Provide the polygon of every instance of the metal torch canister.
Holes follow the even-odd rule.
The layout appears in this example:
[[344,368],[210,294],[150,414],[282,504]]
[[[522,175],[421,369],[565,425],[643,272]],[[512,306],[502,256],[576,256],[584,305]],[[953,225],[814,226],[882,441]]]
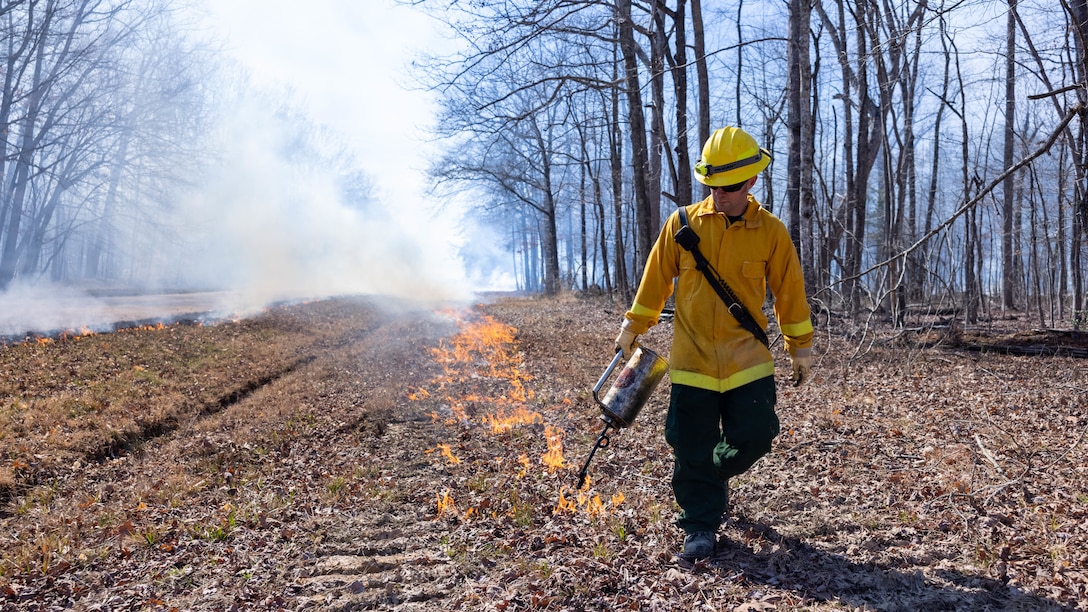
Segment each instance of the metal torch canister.
[[591,450],[578,475],[578,488],[581,489],[585,483],[589,464],[598,449],[607,447],[610,442],[607,431],[611,428],[625,428],[631,426],[639,413],[668,369],[668,362],[652,350],[640,347],[635,350],[613,385],[606,394],[602,401],[599,397],[599,391],[622,359],[622,353],[617,352],[611,363],[593,389],[593,397],[603,411],[601,417],[605,422],[605,426]]
[[626,428],[633,424],[637,416],[669,368],[667,361],[652,350],[639,346],[633,353],[617,379],[602,400],[597,395],[611,373],[622,358],[622,353],[618,353],[593,390],[594,398],[602,410],[604,421],[613,423],[616,428]]

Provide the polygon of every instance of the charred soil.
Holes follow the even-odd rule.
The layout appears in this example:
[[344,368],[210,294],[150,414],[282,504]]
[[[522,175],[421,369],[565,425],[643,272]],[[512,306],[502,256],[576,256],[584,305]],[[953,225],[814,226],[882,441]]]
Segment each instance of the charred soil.
[[[0,347],[0,610],[523,610],[783,610],[1088,609],[1088,399],[1088,366],[1076,351],[1038,351],[1047,338],[1020,336],[1026,351],[996,350],[969,335],[818,329],[812,381],[797,389],[779,381],[777,406],[783,429],[771,453],[731,484],[733,508],[712,558],[692,565],[675,558],[680,539],[670,489],[671,459],[662,435],[669,383],[662,383],[633,426],[615,433],[590,467],[587,487],[576,491],[574,478],[602,425],[590,390],[609,362],[622,305],[567,295],[554,299],[506,297],[468,308],[434,310],[384,299],[336,299],[274,308],[255,318],[215,325],[152,325],[106,334],[33,339]],[[640,340],[667,355],[672,325],[666,320]],[[772,346],[781,373],[789,367],[779,341]]]

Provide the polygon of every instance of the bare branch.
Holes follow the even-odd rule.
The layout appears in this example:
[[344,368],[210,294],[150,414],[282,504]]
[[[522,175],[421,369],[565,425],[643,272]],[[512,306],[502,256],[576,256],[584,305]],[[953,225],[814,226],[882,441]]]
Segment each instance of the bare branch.
[[1084,106],[1079,104],[1070,110],[1048,138],[1046,142],[1029,155],[994,179],[987,185],[973,198],[964,204],[946,220],[928,232],[912,245],[898,253],[865,269],[855,276],[839,279],[836,284],[853,279],[858,279],[877,269],[888,265],[894,261],[905,257],[919,248],[930,239],[947,228],[963,214],[978,204],[986,196],[1009,176],[1028,165],[1049,150],[1074,118],[1084,111]]

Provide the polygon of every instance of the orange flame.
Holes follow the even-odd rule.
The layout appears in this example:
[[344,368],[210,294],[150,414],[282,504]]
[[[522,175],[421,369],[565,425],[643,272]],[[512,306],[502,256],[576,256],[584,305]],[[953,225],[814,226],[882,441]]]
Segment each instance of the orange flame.
[[149,324],[120,329],[116,330],[121,333],[143,331],[152,331],[165,329],[165,324],[161,322],[153,324]]
[[439,517],[448,512],[452,514],[456,513],[456,507],[452,497],[448,489],[437,496],[437,514]]
[[565,512],[576,514],[580,511],[584,511],[589,517],[606,517],[610,512],[609,508],[614,511],[626,499],[622,492],[618,492],[612,495],[607,506],[598,492],[591,496],[586,492],[577,492],[575,499],[566,498],[566,488],[560,491],[559,499],[556,506],[553,510],[553,515]]
[[441,450],[442,454],[448,461],[452,465],[456,465],[461,463],[460,459],[453,455],[449,444],[438,444],[437,446],[439,450]]
[[553,511],[553,514],[557,514],[563,511],[568,511],[572,513],[577,513],[577,503],[567,500],[565,494],[565,490],[561,490],[559,499],[556,507]]
[[599,516],[604,514],[604,506],[599,494],[595,494],[587,503],[586,510],[590,516]]
[[543,424],[544,420],[542,415],[537,412],[529,410],[523,406],[519,406],[508,412],[506,411],[501,411],[497,414],[487,414],[482,419],[483,423],[490,426],[492,433],[499,434],[507,432],[519,425],[532,424]]
[[437,348],[430,349],[434,360],[443,366],[444,376],[433,381],[442,383],[465,382],[483,376],[507,380],[513,389],[502,398],[508,401],[527,401],[532,395],[524,386],[524,381],[531,378],[519,370],[521,359],[519,355],[511,353],[508,347],[514,344],[516,328],[498,322],[489,316],[477,316],[469,314],[474,320],[465,322],[461,315],[461,331],[448,341],[442,340]]
[[542,463],[547,466],[549,473],[554,473],[557,469],[566,467],[566,465],[562,450],[562,443],[563,435],[561,430],[548,424],[545,428],[545,434],[547,441],[548,449],[541,459]]
[[[494,434],[503,434],[523,425],[543,425],[547,446],[539,461],[551,474],[569,468],[563,453],[564,430],[559,426],[546,423],[550,419],[526,405],[533,395],[526,383],[533,378],[524,372],[521,354],[516,349],[516,328],[502,324],[489,317],[463,311],[446,313],[456,318],[461,331],[429,351],[434,361],[443,371],[431,380],[428,389],[410,388],[407,393],[410,400],[425,399],[434,395],[439,397],[447,423],[458,423],[464,426],[478,424],[486,427]],[[605,516],[625,501],[620,491],[603,500],[600,493],[590,493],[588,484],[581,491],[561,490],[554,513],[583,513],[591,517]],[[438,516],[449,513],[464,520],[481,516],[483,509],[472,507],[458,514],[449,489],[437,495]],[[527,475],[533,463],[525,453],[517,458],[515,477],[519,479]],[[462,464],[461,460],[454,456],[449,444],[437,444],[438,449],[451,465]],[[560,412],[574,403],[567,397],[555,408]],[[433,421],[441,418],[437,412],[430,412]]]

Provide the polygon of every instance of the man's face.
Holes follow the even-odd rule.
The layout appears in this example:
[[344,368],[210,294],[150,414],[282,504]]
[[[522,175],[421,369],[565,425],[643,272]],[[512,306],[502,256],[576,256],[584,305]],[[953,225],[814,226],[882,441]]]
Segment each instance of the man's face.
[[737,216],[743,214],[747,207],[747,196],[751,188],[756,181],[756,177],[753,177],[745,182],[741,188],[735,191],[726,191],[720,188],[711,187],[711,192],[716,210],[729,216]]

